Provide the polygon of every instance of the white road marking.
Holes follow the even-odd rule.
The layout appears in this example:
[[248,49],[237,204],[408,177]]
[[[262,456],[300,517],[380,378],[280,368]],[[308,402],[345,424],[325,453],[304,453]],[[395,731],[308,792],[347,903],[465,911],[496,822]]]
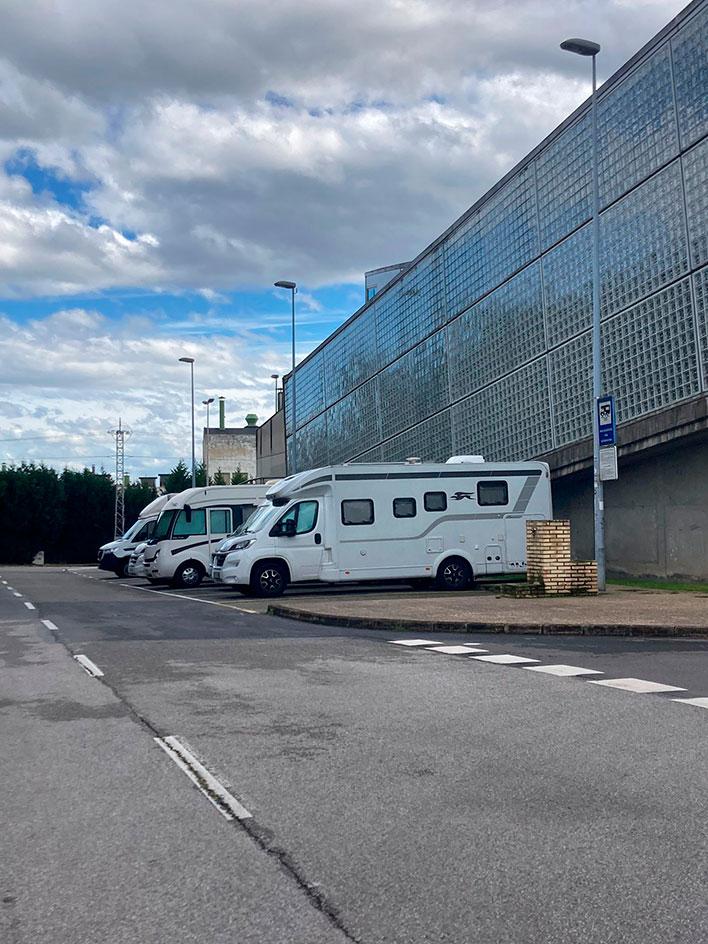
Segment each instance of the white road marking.
[[44,626],[49,630],[58,631],[58,627],[50,620],[46,619],[42,619],[41,621]]
[[677,702],[708,709],[708,697],[698,697],[694,698],[675,698],[671,700]]
[[511,665],[531,663],[536,663],[541,660],[507,654],[497,655],[475,656],[471,657],[480,661],[503,665]]
[[598,674],[604,674],[601,671],[588,669],[562,664],[543,666],[526,666],[528,671],[544,673],[560,677],[571,677]]
[[196,786],[219,811],[225,818],[230,820],[234,818],[241,820],[252,818],[252,814],[230,794],[217,778],[212,775],[176,737],[170,736],[163,739],[157,737],[153,739],[189,777]]
[[31,610],[35,610],[36,609],[34,605],[30,602],[26,601],[24,603],[25,607]]
[[412,639],[406,639],[404,640],[387,640],[391,644],[411,647],[422,646],[427,646],[442,645],[442,643],[438,643],[434,640]]
[[15,591],[13,591],[13,594],[14,596],[19,598],[23,596],[23,594],[19,592]]
[[93,677],[99,678],[104,676],[104,672],[87,657],[86,655],[80,654],[73,657],[84,669],[87,673]]
[[245,609],[234,604],[221,603],[216,601],[207,600],[186,595],[162,590],[156,590],[152,588],[136,586],[122,583],[119,586],[141,591],[178,598],[179,599],[185,599],[205,604],[228,608],[228,609],[251,613],[256,613],[257,611]]
[[636,678],[618,678],[620,679],[589,680],[588,684],[592,684],[624,690],[636,693],[656,693],[674,691],[686,691],[685,688],[662,684]]
[[470,655],[476,653],[481,653],[488,652],[488,650],[464,645],[442,645],[440,646],[432,646],[426,647],[427,651],[431,651],[446,654],[463,654]]
[[14,588],[13,587],[8,585],[6,588],[9,592],[14,592]]

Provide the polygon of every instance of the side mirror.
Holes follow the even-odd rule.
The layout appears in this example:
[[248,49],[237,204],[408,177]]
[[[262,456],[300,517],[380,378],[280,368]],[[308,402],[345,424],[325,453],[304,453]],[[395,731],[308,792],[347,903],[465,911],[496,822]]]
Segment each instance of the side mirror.
[[281,523],[280,532],[282,536],[287,537],[294,537],[296,533],[296,523],[291,518]]

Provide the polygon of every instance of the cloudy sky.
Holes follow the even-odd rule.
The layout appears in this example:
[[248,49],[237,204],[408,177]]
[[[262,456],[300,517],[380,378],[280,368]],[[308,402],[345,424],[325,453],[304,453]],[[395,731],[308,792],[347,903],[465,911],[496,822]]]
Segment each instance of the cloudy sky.
[[298,356],[303,356],[362,304],[364,270],[415,256],[588,95],[587,63],[558,49],[559,41],[574,34],[601,42],[600,77],[605,79],[684,6],[672,0],[261,0],[3,0],[0,36],[0,461],[41,460],[56,466],[111,465],[111,430],[120,416],[131,429],[127,467],[133,476],[166,471],[189,452],[188,369],[177,357],[194,356],[197,399],[226,395],[228,425],[242,425],[246,412],[269,415],[273,400],[271,374],[285,372],[289,361],[289,300],[271,286],[276,278],[298,281]]

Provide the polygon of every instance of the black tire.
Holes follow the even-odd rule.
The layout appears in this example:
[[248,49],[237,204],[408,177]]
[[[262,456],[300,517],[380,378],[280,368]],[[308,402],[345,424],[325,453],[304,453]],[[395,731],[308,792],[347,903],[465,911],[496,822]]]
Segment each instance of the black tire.
[[260,597],[277,597],[283,594],[288,584],[288,577],[284,567],[277,562],[265,562],[254,565],[251,573],[250,588],[253,595]]
[[173,587],[182,588],[195,588],[200,585],[205,575],[204,568],[198,562],[188,561],[181,565],[176,572],[171,583]]
[[118,564],[115,569],[114,572],[118,578],[126,578],[130,575],[128,575],[129,558],[123,561],[123,562]]
[[473,580],[473,574],[472,569],[467,561],[459,557],[450,557],[443,561],[439,567],[437,572],[436,581],[437,586],[442,590],[453,591],[467,590],[472,586]]

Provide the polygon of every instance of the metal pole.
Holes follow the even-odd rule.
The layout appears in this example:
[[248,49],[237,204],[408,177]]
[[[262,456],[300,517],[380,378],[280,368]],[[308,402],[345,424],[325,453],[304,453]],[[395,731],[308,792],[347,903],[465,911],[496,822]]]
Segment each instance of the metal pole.
[[205,449],[205,476],[206,480],[205,484],[209,486],[209,401],[206,404],[206,426]]
[[592,206],[593,210],[592,223],[593,312],[592,347],[593,476],[594,510],[594,538],[598,577],[598,591],[605,591],[606,581],[604,522],[604,494],[603,483],[600,479],[600,453],[597,403],[601,393],[602,378],[601,367],[601,325],[600,292],[599,225],[599,185],[596,70],[596,55],[592,55]]
[[194,489],[196,482],[195,451],[195,424],[194,389],[194,362],[190,363],[191,373],[191,419],[192,441],[191,451],[192,457],[192,467],[191,484]]
[[295,330],[295,297],[296,287],[291,288],[292,296],[292,372],[291,376],[292,388],[292,408],[293,414],[292,451],[292,472],[298,471],[297,458],[296,423],[296,389],[295,366],[295,351],[296,347]]

